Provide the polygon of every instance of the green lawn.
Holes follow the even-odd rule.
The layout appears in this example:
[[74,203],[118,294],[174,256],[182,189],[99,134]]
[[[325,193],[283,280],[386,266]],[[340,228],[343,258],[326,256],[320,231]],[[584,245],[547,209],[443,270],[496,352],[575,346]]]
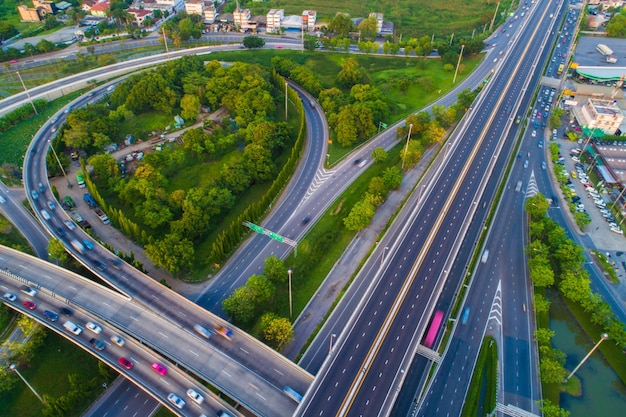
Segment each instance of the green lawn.
[[9,247],[16,249],[29,254],[34,255],[33,251],[24,237],[4,216],[0,214],[0,244]]
[[[56,398],[67,393],[68,384],[67,375],[74,374],[78,375],[82,378],[89,379],[96,377],[104,383],[104,378],[99,375],[97,359],[64,338],[49,330],[45,342],[36,352],[30,366],[20,370],[23,375],[41,395],[45,395]],[[0,392],[0,416],[38,417],[42,415],[42,405],[24,384],[19,383],[10,392]],[[79,416],[101,391],[100,390],[87,400],[83,404],[79,404],[71,415],[66,417]]]
[[[251,9],[252,15],[265,15],[269,9],[276,8],[285,9],[285,15],[300,14],[305,9],[314,9],[317,13],[317,20],[327,22],[339,12],[349,12],[351,17],[367,17],[370,12],[383,13],[385,21],[393,22],[398,35],[409,36],[418,36],[431,35],[448,37],[453,33],[458,35],[463,33],[471,35],[472,30],[482,31],[485,23],[490,22],[496,8],[497,1],[471,0],[452,0],[444,2],[434,2],[426,0],[387,0],[383,2],[372,0],[317,0],[313,3],[309,0],[267,0],[260,3],[248,1],[240,3]],[[499,12],[506,11],[510,4],[510,0],[500,1]]]

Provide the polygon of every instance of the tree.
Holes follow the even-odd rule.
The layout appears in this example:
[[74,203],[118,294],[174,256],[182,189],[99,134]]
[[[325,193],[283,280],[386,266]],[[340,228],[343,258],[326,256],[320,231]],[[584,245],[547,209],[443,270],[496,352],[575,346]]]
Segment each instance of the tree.
[[277,256],[273,255],[265,259],[264,275],[271,283],[278,284],[285,283],[287,279],[288,275],[287,268],[284,262],[276,257]]
[[180,102],[181,112],[181,117],[186,120],[195,120],[198,116],[200,109],[201,105],[199,97],[193,94],[185,94],[182,98]]
[[404,166],[408,169],[414,166],[421,160],[423,152],[423,147],[419,140],[410,140],[408,147],[404,147],[401,151],[401,156],[404,162]]
[[611,19],[607,25],[606,28],[607,35],[610,37],[618,37],[622,38],[626,37],[626,16],[620,13],[616,13]]
[[258,48],[262,48],[265,44],[265,40],[262,38],[258,36],[245,36],[243,40],[243,46],[249,49]]
[[356,28],[355,27],[350,17],[343,13],[339,13],[333,18],[332,18],[328,25],[328,30],[338,37],[343,37],[347,36],[350,32],[354,32]]
[[545,216],[549,207],[547,200],[542,194],[537,194],[534,196],[526,199],[525,205],[525,209],[529,214],[533,222],[539,220]]
[[156,266],[163,268],[172,274],[176,275],[185,270],[189,269],[193,263],[194,257],[194,252],[193,243],[189,240],[174,234],[167,234],[162,240],[158,240],[153,243],[146,244],[145,249],[146,256],[153,261]]
[[222,304],[224,311],[232,317],[236,321],[244,323],[250,323],[255,316],[255,313],[265,304],[271,299],[274,291],[273,285],[263,276],[252,275],[248,280],[245,285],[236,289],[229,297],[224,300]]
[[313,51],[319,48],[320,44],[318,39],[314,36],[309,35],[305,35],[303,45],[305,50],[309,51]]
[[94,176],[102,180],[106,180],[110,178],[114,178],[119,176],[119,166],[117,161],[114,157],[107,153],[103,153],[94,156],[89,159],[89,163],[94,169]]
[[18,31],[14,25],[6,21],[0,21],[0,41],[5,41],[15,36],[19,33]]
[[371,154],[372,159],[376,161],[377,163],[381,163],[386,161],[388,157],[388,155],[384,148],[380,147],[378,147],[373,150]]
[[553,405],[549,400],[545,398],[539,401],[540,405],[540,409],[544,417],[568,417],[570,414],[570,412],[561,408],[557,405]]
[[261,319],[261,328],[263,332],[263,337],[265,341],[269,346],[278,351],[286,344],[293,340],[294,333],[290,321],[286,318],[278,317],[274,314],[270,313],[265,313]]
[[68,254],[63,243],[55,238],[51,238],[48,245],[47,249],[50,259],[58,261],[60,265],[67,265],[70,259]]
[[45,39],[43,39],[37,43],[37,48],[40,52],[45,53],[54,51],[56,49],[56,45],[53,43]]
[[358,30],[360,31],[363,38],[371,39],[375,39],[377,35],[377,27],[378,23],[376,17],[370,15],[369,17],[361,21],[358,26]]
[[351,88],[357,84],[368,84],[368,79],[367,75],[363,69],[359,66],[358,61],[353,58],[347,58],[342,65],[342,70],[338,73],[337,78],[337,83],[340,87],[347,88]]
[[364,199],[356,203],[348,215],[348,216],[343,219],[344,224],[347,229],[351,231],[359,231],[368,226],[372,219],[375,213],[375,206],[370,202]]
[[387,167],[383,173],[383,180],[387,188],[391,190],[399,188],[402,182],[402,172],[400,168],[396,166],[391,167]]

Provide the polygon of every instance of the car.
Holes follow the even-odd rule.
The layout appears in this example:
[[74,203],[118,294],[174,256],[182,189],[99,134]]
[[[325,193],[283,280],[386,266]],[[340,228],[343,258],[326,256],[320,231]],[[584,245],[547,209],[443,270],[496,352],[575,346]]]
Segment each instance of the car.
[[35,297],[37,294],[38,293],[37,290],[25,285],[23,286],[21,286],[20,290],[25,294],[31,297]]
[[68,220],[64,220],[64,223],[68,229],[72,231],[76,229],[76,227],[74,223],[72,221]]
[[41,211],[40,209],[41,216],[47,221],[51,219],[51,217],[49,213],[46,210],[42,209]]
[[126,369],[129,370],[133,368],[133,363],[129,360],[124,357],[121,357],[118,361],[119,364]]
[[114,335],[110,337],[110,341],[116,345],[120,347],[123,347],[125,343],[124,339],[117,335]]
[[7,201],[3,196],[0,196],[0,203],[5,204]]
[[278,45],[277,44],[276,49],[281,49],[284,47],[282,45]]
[[104,350],[106,346],[105,343],[97,339],[93,338],[91,338],[89,342],[96,350],[100,351]]
[[538,143],[538,147],[541,148],[543,148],[543,141],[540,140]]
[[96,260],[95,259],[94,264],[98,270],[102,271],[102,272],[106,270],[106,269],[105,265],[101,262]]
[[310,222],[310,217],[306,216],[308,217],[304,217],[301,223],[302,225],[306,225],[307,224]]
[[48,200],[47,203],[47,204],[50,209],[50,210],[54,210],[56,207],[56,203],[55,203],[52,201]]
[[212,334],[209,330],[202,326],[198,324],[195,324],[194,326],[194,330],[202,336],[206,338],[210,338]]
[[27,300],[23,302],[24,307],[25,307],[30,310],[34,310],[36,308],[36,304],[33,302],[29,300]]
[[195,390],[191,388],[189,389],[188,389],[186,393],[189,398],[193,401],[200,405],[201,404],[203,403],[204,399],[204,397]]
[[114,269],[119,270],[121,269],[122,263],[119,261],[113,258],[108,258],[107,261]]
[[39,193],[37,191],[33,190],[32,192],[31,190],[31,195],[34,200],[37,200],[39,197]]
[[529,162],[530,161],[526,160],[524,162],[524,168],[528,168]]
[[86,324],[86,328],[96,334],[100,334],[102,332],[102,328],[97,324],[92,322],[87,322]]
[[86,239],[84,239],[83,242],[84,246],[89,250],[93,250],[95,246],[90,240]]
[[9,293],[5,293],[3,297],[7,300],[13,302],[17,300],[17,296],[15,294]]
[[46,189],[42,182],[38,183],[38,187],[40,192],[43,193]]
[[216,332],[228,340],[232,340],[231,339],[233,335],[233,331],[229,328],[222,325],[218,323],[214,323],[214,327]]
[[578,162],[581,160],[576,156],[572,156],[572,160],[576,162]]
[[536,130],[533,130],[531,134],[531,135],[533,138],[536,137]]
[[63,314],[65,316],[69,317],[73,315],[73,311],[68,308],[64,307],[60,309],[61,314]]
[[544,171],[547,167],[546,162],[542,162],[541,165],[541,166]]
[[44,313],[43,313],[46,318],[52,322],[56,322],[59,316],[58,313],[49,310],[45,310]]
[[540,113],[538,113],[537,116],[538,119],[541,119],[542,118],[542,114]]
[[359,158],[357,158],[357,159],[353,161],[353,165],[359,165],[361,163],[361,159]]
[[59,236],[61,237],[65,237],[66,233],[61,227],[57,227],[56,230]]
[[167,374],[167,368],[161,364],[157,362],[153,362],[151,365],[151,367],[154,371],[163,376]]
[[173,404],[176,408],[181,409],[186,405],[185,401],[183,400],[175,394],[174,393],[170,393],[167,398],[169,402]]
[[573,196],[571,199],[572,203],[577,203],[582,199],[578,196]]
[[463,325],[467,323],[469,316],[470,312],[470,308],[468,305],[464,310],[461,318],[461,322]]
[[621,229],[612,227],[611,226],[610,230],[615,233],[623,235],[623,231]]
[[548,118],[548,112],[545,112],[544,110],[543,116],[544,118]]

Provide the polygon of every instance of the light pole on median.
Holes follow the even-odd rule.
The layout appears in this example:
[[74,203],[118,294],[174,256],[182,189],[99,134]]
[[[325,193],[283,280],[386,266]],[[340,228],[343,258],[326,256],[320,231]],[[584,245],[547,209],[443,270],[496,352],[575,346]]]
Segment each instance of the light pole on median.
[[329,350],[329,354],[333,353],[332,352],[333,346],[333,341],[336,336],[336,334],[332,334],[330,335]]
[[382,253],[380,265],[382,267],[384,262],[385,254],[386,250],[390,249],[386,246],[385,246]]
[[19,377],[27,386],[33,393],[42,403],[42,404],[46,404],[44,400],[38,393],[34,388],[22,375],[17,368],[16,364],[11,364],[9,367],[12,371],[16,373]]
[[409,127],[409,131],[407,137],[406,145],[404,155],[403,155],[401,168],[404,169],[405,161],[408,151],[409,141],[411,134],[412,128],[412,124],[410,124]]
[[70,187],[71,189],[71,184],[61,163],[57,153],[56,152],[52,143],[51,140],[47,140],[58,164],[67,182],[69,188]]
[[583,364],[593,353],[599,346],[602,342],[608,338],[608,334],[604,332],[601,336],[601,338],[597,343],[581,361],[571,373],[565,378],[565,382],[567,382]]
[[290,319],[292,316],[292,270],[290,269],[286,272],[288,272],[288,287],[289,297],[289,301]]

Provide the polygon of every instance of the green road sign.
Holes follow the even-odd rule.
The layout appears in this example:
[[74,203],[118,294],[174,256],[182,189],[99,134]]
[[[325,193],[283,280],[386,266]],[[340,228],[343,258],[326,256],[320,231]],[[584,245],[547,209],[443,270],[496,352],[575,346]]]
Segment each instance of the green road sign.
[[277,241],[282,243],[283,242],[283,238],[282,236],[270,231],[268,231],[267,234],[269,237]]
[[252,230],[258,233],[264,234],[264,228],[263,228],[260,226],[250,223],[249,223],[248,227]]

